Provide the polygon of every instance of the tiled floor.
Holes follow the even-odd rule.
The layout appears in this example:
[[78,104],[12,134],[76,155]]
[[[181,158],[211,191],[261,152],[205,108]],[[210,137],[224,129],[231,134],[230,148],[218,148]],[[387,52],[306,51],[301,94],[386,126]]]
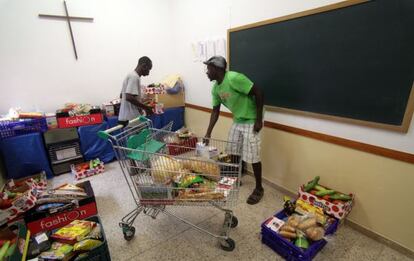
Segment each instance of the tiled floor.
[[[260,204],[252,206],[245,203],[247,197],[254,185],[254,179],[248,175],[243,178],[243,186],[241,187],[239,205],[233,210],[239,221],[239,225],[231,231],[230,236],[237,243],[234,252],[224,252],[219,246],[217,240],[190,228],[185,224],[163,214],[154,219],[142,214],[135,221],[136,236],[129,242],[125,241],[118,223],[124,215],[135,207],[132,197],[124,178],[121,173],[118,163],[106,164],[106,170],[104,174],[89,178],[95,191],[99,214],[102,220],[109,245],[112,260],[239,260],[284,260],[269,248],[261,243],[259,234],[261,222],[281,208],[283,194],[270,187],[265,186],[265,195],[263,200]],[[344,225],[337,232],[329,241],[327,245],[317,256],[314,260],[360,260],[407,261],[411,259],[387,247]],[[175,213],[211,231],[219,231],[224,218],[223,212],[212,208],[189,208],[182,207],[173,209]],[[54,185],[73,181],[73,176],[66,174],[53,179]]]

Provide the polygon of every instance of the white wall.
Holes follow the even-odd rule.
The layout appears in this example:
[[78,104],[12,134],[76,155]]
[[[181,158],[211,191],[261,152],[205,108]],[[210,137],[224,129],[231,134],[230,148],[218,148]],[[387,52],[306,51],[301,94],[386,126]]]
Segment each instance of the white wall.
[[65,21],[38,18],[38,13],[51,14],[64,14],[63,0],[0,0],[0,114],[5,114],[10,107],[19,106],[27,110],[36,108],[52,112],[67,102],[85,102],[99,105],[103,102],[116,98],[119,94],[123,79],[127,73],[134,69],[140,56],[147,55],[153,60],[153,69],[149,77],[143,79],[144,83],[161,80],[165,75],[169,74],[173,64],[170,57],[172,51],[171,14],[171,0],[116,0],[67,0],[69,14],[75,16],[86,16],[95,18],[94,23],[82,22],[73,22],[72,26],[79,58],[77,62],[74,57],[68,26]]
[[[227,29],[263,20],[307,10],[342,1],[334,0],[306,0],[298,1],[276,0],[258,0],[254,1],[244,0],[211,0],[207,2],[199,0],[173,0],[174,18],[175,49],[174,53],[180,62],[175,65],[178,70],[183,76],[187,88],[186,97],[187,102],[203,106],[210,107],[210,91],[211,85],[205,75],[205,69],[202,64],[193,62],[191,50],[191,42],[207,38],[220,36],[226,37]],[[383,147],[414,153],[414,123],[412,123],[409,132],[405,134],[323,120],[280,113],[266,112],[265,119],[274,122],[358,141]]]

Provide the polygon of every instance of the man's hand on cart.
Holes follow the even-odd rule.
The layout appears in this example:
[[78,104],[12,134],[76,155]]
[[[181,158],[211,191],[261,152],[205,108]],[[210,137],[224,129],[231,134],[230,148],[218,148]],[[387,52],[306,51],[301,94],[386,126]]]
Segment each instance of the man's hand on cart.
[[209,143],[211,136],[208,134],[207,133],[203,139],[203,143],[207,146],[209,145]]
[[152,107],[146,106],[148,107],[144,108],[144,110],[146,114],[146,116],[150,116],[150,115],[154,114]]

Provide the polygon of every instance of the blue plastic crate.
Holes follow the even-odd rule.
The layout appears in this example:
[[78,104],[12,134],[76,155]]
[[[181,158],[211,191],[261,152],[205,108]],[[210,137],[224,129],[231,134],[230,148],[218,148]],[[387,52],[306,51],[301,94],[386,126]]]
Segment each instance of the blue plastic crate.
[[[296,246],[290,241],[284,238],[277,233],[265,226],[263,221],[262,226],[262,242],[271,248],[280,255],[289,261],[309,261],[313,259],[317,254],[328,242],[324,239],[317,241],[311,243],[308,249],[304,250]],[[338,227],[338,220],[334,219],[336,220],[331,224],[330,224],[326,230],[325,235],[329,235],[334,233]],[[278,218],[282,220],[288,217],[283,210],[274,215]]]
[[39,119],[28,119],[13,121],[5,120],[7,121],[0,121],[0,139],[2,139],[36,132],[43,132],[47,131],[48,128],[47,123],[45,118],[41,118]]

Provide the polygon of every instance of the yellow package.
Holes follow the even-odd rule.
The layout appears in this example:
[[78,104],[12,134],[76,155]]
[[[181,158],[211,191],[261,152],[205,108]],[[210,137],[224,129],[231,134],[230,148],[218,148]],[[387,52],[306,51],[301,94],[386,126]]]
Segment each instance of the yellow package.
[[96,247],[97,247],[102,244],[102,242],[98,240],[94,239],[85,239],[75,244],[73,248],[76,251],[87,251],[91,250]]
[[311,205],[308,203],[302,200],[298,199],[296,202],[296,206],[295,211],[296,212],[300,214],[305,215],[309,213],[314,214],[316,218],[318,223],[322,224],[322,225],[326,223],[326,216],[325,216],[322,208]]
[[88,235],[95,226],[97,224],[94,222],[82,220],[76,220],[74,221],[73,221],[69,224],[64,227],[63,227],[53,234],[51,237],[57,241],[70,244],[74,244],[79,241],[81,240]]

